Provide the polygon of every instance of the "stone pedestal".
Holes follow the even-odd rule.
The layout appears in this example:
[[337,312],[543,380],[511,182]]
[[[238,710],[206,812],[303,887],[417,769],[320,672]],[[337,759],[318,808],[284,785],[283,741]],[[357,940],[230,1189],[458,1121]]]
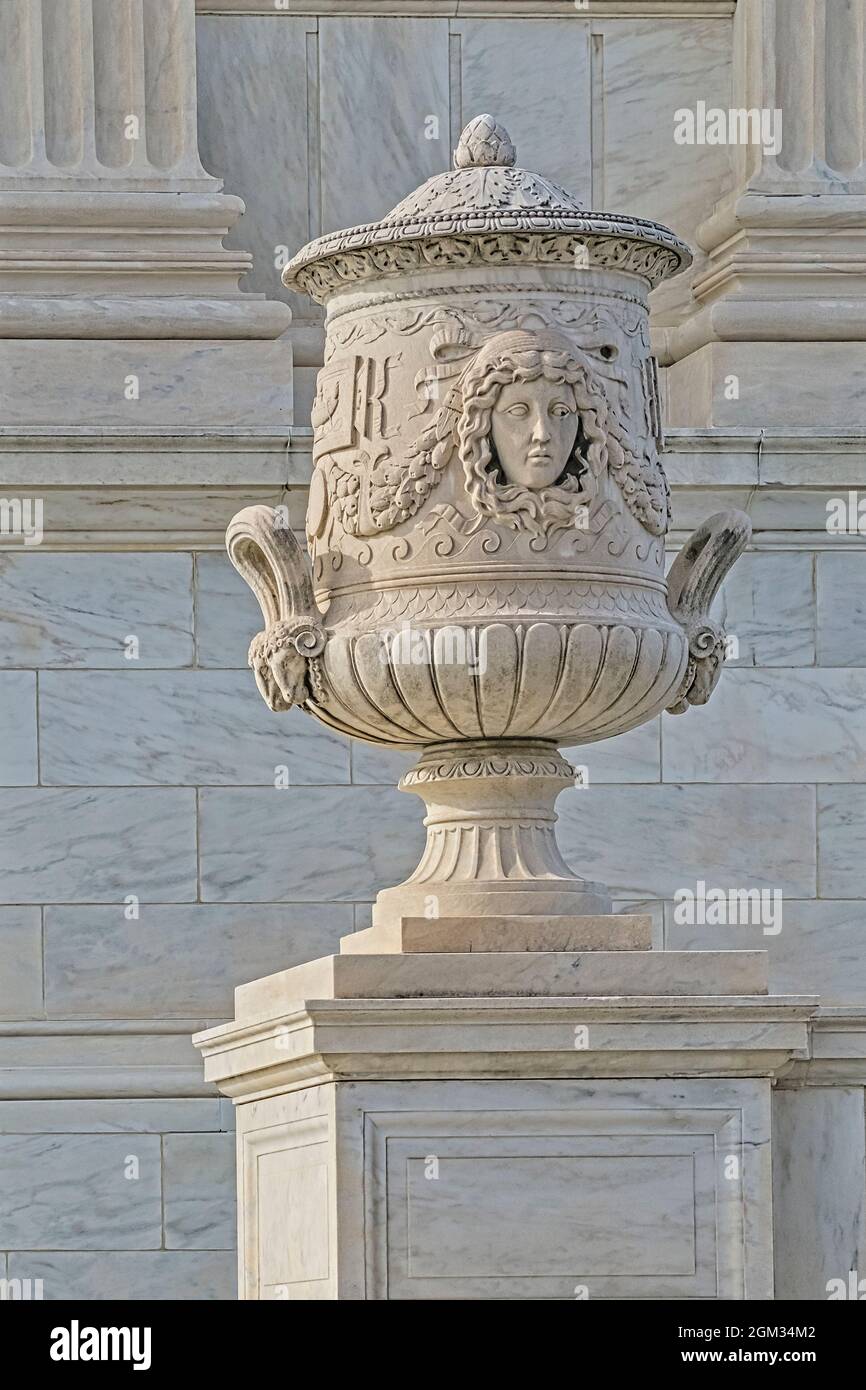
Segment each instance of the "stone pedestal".
[[[402,922],[403,954],[341,954],[281,972],[237,989],[235,1020],[196,1036],[208,1076],[237,1105],[240,1291],[244,1299],[771,1299],[773,1293],[770,1096],[773,1078],[806,1053],[806,1023],[815,1001],[767,995],[763,952],[657,952],[629,948],[646,933],[645,919],[622,919],[623,950],[490,950],[477,934],[469,951],[440,949],[457,928],[440,925],[439,949],[425,949],[414,923]],[[574,935],[589,940],[602,918],[582,931],[575,918]],[[617,940],[618,918],[607,917],[609,941]]]

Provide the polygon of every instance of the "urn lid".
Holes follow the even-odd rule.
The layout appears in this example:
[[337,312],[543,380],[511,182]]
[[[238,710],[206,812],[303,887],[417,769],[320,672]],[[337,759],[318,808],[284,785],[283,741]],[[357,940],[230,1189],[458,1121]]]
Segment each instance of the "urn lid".
[[286,266],[281,279],[287,287],[305,292],[321,303],[336,289],[358,280],[431,268],[485,263],[496,265],[568,263],[584,268],[597,266],[642,275],[651,288],[690,265],[692,257],[687,245],[663,225],[636,217],[588,211],[575,197],[547,178],[516,165],[516,150],[506,130],[491,116],[483,113],[467,124],[454,153],[454,168],[427,180],[381,221],[331,233],[307,244]]

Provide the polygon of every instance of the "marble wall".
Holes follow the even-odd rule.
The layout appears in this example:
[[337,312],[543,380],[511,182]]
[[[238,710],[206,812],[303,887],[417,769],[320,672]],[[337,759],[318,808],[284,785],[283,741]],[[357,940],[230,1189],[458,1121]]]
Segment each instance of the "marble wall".
[[[0,983],[0,1057],[14,1067],[14,1019],[58,1035],[44,1064],[75,1069],[106,1046],[99,1029],[138,1019],[145,1033],[177,1023],[178,1035],[230,1014],[235,984],[336,949],[341,934],[367,924],[375,891],[409,872],[422,845],[421,807],[393,787],[409,757],[351,744],[300,714],[269,715],[243,662],[247,642],[260,623],[255,601],[221,553],[33,554],[0,557],[4,602],[0,684],[5,732],[0,777],[0,921],[5,967]],[[588,782],[561,799],[561,844],[577,869],[610,882],[620,905],[650,901],[658,940],[672,947],[748,946],[769,950],[772,986],[786,992],[818,991],[829,1006],[866,1006],[864,747],[865,662],[854,601],[847,634],[830,592],[856,593],[861,556],[801,550],[750,553],[721,599],[741,651],[710,706],[571,753]],[[47,1296],[93,1296],[116,1286],[145,1297],[225,1297],[233,1278],[231,1114],[199,1086],[179,1081],[164,1099],[97,1099],[99,1079],[89,1082],[87,1101],[40,1099],[37,1080],[0,1102],[0,1162],[5,1172],[0,1227],[13,1275],[44,1278]],[[672,895],[701,879],[714,886],[777,889],[783,894],[783,929],[677,925]],[[197,1063],[178,1040],[177,1078],[195,1076]],[[113,1194],[129,1154],[139,1161],[142,1175]],[[141,636],[139,660],[125,659],[124,637]],[[70,1199],[69,1171],[82,1175]],[[39,1202],[27,1200],[39,1172]]]
[[[60,479],[73,537],[57,549],[7,544],[0,561],[0,1275],[44,1279],[45,1298],[230,1298],[235,1262],[231,1109],[204,1084],[189,1034],[230,1014],[234,985],[336,949],[341,934],[367,925],[374,893],[411,870],[422,842],[421,804],[394,789],[407,758],[348,743],[299,713],[268,715],[245,665],[247,642],[261,625],[256,604],[215,541],[232,510],[253,498],[225,451],[192,480],[142,467],[132,489],[74,495],[83,470],[101,485],[104,465],[77,454]],[[676,537],[726,499],[753,512],[757,545],[737,567],[720,600],[740,650],[710,705],[573,753],[587,783],[561,799],[561,845],[577,870],[611,883],[619,904],[649,903],[660,942],[672,947],[747,946],[768,950],[773,988],[821,993],[825,1005],[849,1013],[866,1009],[866,563],[862,540],[832,542],[821,529],[825,495],[853,478],[846,446],[805,440],[800,463],[733,436],[707,450],[698,429],[672,440]],[[540,167],[595,204],[661,218],[689,239],[729,180],[729,150],[673,146],[667,124],[671,106],[729,102],[731,18],[723,5],[658,19],[341,17],[273,13],[207,13],[197,19],[202,160],[249,208],[229,239],[256,257],[247,288],[280,297],[278,261],[317,232],[379,216],[427,175],[445,167],[463,117],[491,108],[510,129],[523,162]],[[863,1088],[851,1082],[809,1102],[785,1092],[780,1119],[786,1264],[781,1286],[797,1298],[823,1297],[823,1280],[863,1248],[863,1157],[858,1149],[831,1197],[820,1188],[839,1122],[863,1144]],[[783,928],[678,925],[673,895],[701,879],[709,886],[780,890]],[[292,296],[297,422],[303,432],[318,349],[314,308]],[[687,286],[678,284],[654,309],[659,323],[675,318]],[[290,472],[292,516],[303,514],[303,468]],[[254,427],[253,397],[237,417]],[[551,131],[549,90],[560,94]],[[819,1231],[836,1231],[829,1256]]]

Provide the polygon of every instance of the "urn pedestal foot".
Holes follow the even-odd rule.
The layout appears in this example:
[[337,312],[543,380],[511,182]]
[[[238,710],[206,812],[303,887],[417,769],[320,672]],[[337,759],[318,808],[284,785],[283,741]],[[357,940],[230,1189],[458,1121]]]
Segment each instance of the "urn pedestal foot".
[[403,919],[424,919],[432,923],[458,918],[511,920],[523,917],[548,921],[610,913],[612,902],[605,886],[579,877],[563,859],[556,840],[554,803],[560,792],[574,785],[575,772],[551,741],[514,739],[465,741],[438,744],[424,750],[416,765],[400,780],[400,790],[416,793],[426,804],[427,845],[418,867],[406,882],[380,892],[373,909],[373,929],[392,929]]
[[805,1052],[813,1000],[767,995],[764,952],[544,951],[460,953],[416,950],[405,954],[332,956],[238,988],[235,1020],[197,1036],[208,1079],[236,1101],[238,1134],[240,1297],[246,1299],[402,1300],[769,1299],[773,1298],[770,1095],[774,1078]]

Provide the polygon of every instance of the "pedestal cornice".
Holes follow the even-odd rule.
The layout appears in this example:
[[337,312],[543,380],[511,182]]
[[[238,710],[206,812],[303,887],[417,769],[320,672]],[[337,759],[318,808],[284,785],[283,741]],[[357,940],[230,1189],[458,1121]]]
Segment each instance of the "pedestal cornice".
[[515,998],[306,1000],[302,1006],[273,1018],[223,1024],[193,1037],[205,1060],[205,1076],[225,1094],[246,1101],[321,1082],[370,1079],[659,1077],[776,1076],[796,1058],[808,1057],[808,1024],[818,1001],[807,996],[667,996],[625,998]]

